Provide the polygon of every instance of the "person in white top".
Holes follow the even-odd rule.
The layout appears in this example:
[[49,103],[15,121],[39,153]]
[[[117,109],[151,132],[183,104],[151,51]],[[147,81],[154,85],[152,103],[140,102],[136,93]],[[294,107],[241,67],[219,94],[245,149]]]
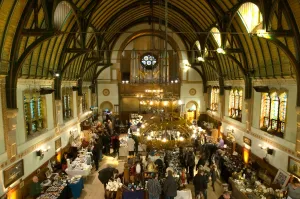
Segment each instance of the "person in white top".
[[128,148],[129,154],[130,155],[134,155],[134,148],[135,142],[130,136],[127,141]]

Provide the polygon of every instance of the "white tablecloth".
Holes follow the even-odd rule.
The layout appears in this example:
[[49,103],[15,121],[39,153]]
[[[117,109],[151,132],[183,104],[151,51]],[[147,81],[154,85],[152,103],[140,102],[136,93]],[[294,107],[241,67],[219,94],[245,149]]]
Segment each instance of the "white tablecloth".
[[92,166],[90,165],[85,165],[88,167],[86,167],[82,170],[72,169],[68,168],[64,171],[68,174],[69,177],[73,177],[77,175],[80,175],[84,177],[88,176],[91,172]]
[[[68,166],[68,167],[65,171],[68,175],[68,176],[72,177],[78,175],[80,175],[84,177],[88,176],[91,172],[92,166],[90,165],[91,161],[91,157],[88,155],[82,155],[80,158],[78,157],[74,160],[70,166],[70,167]],[[76,167],[72,169],[70,168],[71,167],[75,165],[80,165],[82,166],[80,167],[84,169],[77,169]]]
[[192,195],[191,190],[187,189],[185,190],[177,191],[177,197],[176,195],[175,199],[192,199]]

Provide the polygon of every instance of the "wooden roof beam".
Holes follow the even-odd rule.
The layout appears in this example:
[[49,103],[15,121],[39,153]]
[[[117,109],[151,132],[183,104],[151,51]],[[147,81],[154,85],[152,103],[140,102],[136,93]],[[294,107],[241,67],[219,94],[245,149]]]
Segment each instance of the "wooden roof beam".
[[93,50],[94,49],[84,48],[86,49],[78,48],[67,48],[65,52],[68,53],[76,53],[89,52]]
[[34,36],[32,37],[38,36],[42,36],[46,34],[53,34],[54,32],[53,30],[49,30],[37,28],[33,29],[23,29],[21,34],[24,36]]

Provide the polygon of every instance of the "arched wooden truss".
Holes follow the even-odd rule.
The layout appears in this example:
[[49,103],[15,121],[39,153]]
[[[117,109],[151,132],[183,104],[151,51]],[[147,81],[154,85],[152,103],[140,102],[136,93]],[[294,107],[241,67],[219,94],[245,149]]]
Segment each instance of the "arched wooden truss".
[[[98,66],[110,66],[111,51],[115,43],[123,32],[136,25],[144,23],[165,23],[165,0],[126,0],[117,2],[112,0],[34,0],[30,1],[2,0],[0,4],[0,72],[7,76],[7,108],[17,108],[16,97],[17,78],[53,79],[53,72],[59,72],[60,76],[55,78],[56,98],[60,99],[61,80],[78,80],[79,87],[82,81],[94,81],[95,76]],[[300,44],[299,27],[300,23],[299,0],[252,0],[246,1],[226,0],[222,1],[200,0],[190,0],[184,1],[168,0],[168,27],[180,37],[189,50],[188,52],[189,60],[202,78],[205,85],[207,81],[219,80],[220,86],[220,94],[223,93],[224,80],[245,79],[245,98],[251,98],[251,83],[252,79],[277,78],[295,78],[300,86],[300,68],[299,64]],[[237,13],[240,6],[246,2],[256,3],[262,13],[264,21],[263,26],[271,33],[271,37],[267,39],[248,34],[246,28]],[[70,9],[67,17],[61,23],[60,29],[54,25],[54,13],[61,2],[65,2]],[[210,32],[212,27],[217,27],[222,35],[222,47],[228,42],[227,51],[225,55],[214,52],[217,46]],[[205,63],[200,63],[195,60],[197,50],[194,44],[198,40],[202,47],[208,47],[209,53]],[[296,105],[300,106],[300,97],[298,97]],[[299,88],[297,96],[300,96]]]

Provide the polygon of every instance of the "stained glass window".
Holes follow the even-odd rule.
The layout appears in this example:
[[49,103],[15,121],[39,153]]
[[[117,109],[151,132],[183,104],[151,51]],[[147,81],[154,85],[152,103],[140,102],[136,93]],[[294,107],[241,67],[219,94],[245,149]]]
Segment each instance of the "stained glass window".
[[63,118],[64,120],[68,120],[68,119],[72,118],[73,114],[72,116],[72,100],[73,100],[72,96],[73,92],[71,88],[67,88],[63,89]]
[[210,109],[214,111],[217,111],[218,110],[219,98],[219,88],[217,87],[213,87],[211,91],[211,105]]
[[37,95],[35,91],[30,91],[32,92],[25,92],[23,99],[24,101],[24,109],[25,125],[25,129],[27,136],[33,135],[36,132],[44,128],[45,128],[44,117],[44,107],[45,109],[44,102],[44,98],[38,94]]
[[271,94],[267,93],[263,93],[262,95],[261,108],[261,117],[260,128],[263,130],[283,138],[283,134],[285,130],[286,106],[287,108],[287,95],[285,92],[280,94],[279,96],[277,92],[272,92]]
[[147,70],[153,70],[155,68],[157,64],[157,60],[155,56],[150,54],[145,54],[140,58],[142,58],[141,61],[141,65]]
[[230,97],[229,104],[229,116],[237,120],[241,121],[242,113],[242,106],[243,94],[242,90],[238,89],[232,89],[230,92],[230,94],[229,99]]

